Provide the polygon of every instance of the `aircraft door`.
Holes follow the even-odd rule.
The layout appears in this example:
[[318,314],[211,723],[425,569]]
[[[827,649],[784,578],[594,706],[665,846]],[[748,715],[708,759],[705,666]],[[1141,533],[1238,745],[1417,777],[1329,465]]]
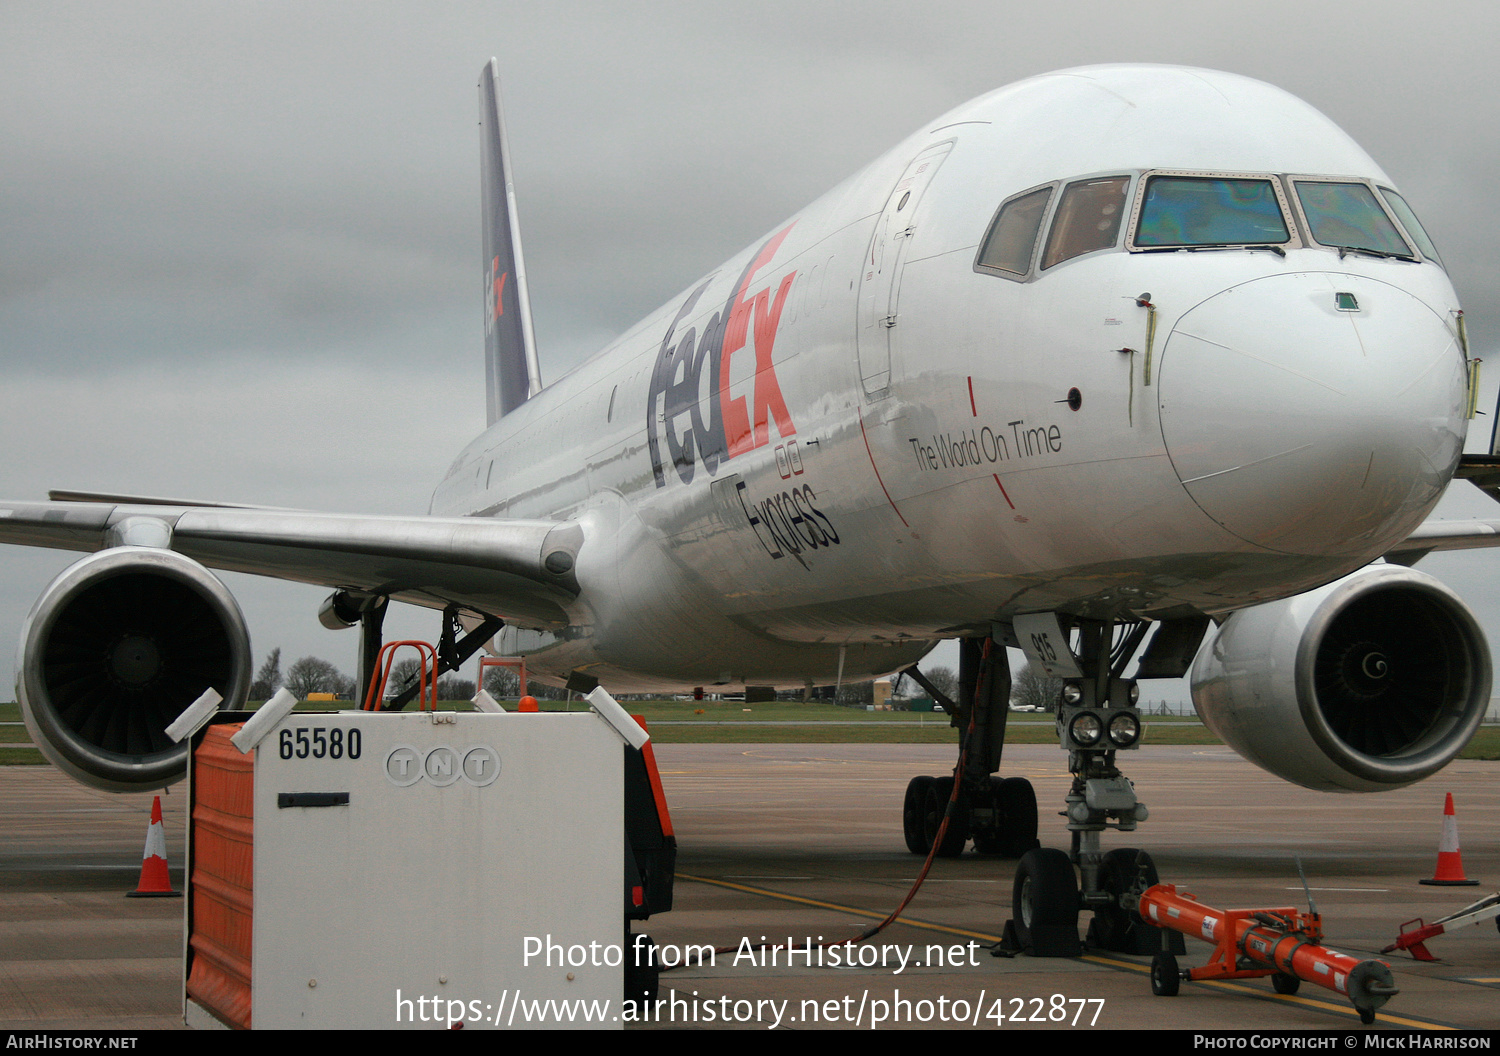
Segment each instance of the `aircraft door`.
[[857,346],[861,377],[865,392],[873,396],[883,394],[889,387],[891,363],[892,329],[898,324],[896,305],[900,271],[905,257],[905,248],[915,229],[914,219],[922,194],[953,144],[952,140],[924,149],[907,167],[893,189],[878,220],[864,264],[858,303]]

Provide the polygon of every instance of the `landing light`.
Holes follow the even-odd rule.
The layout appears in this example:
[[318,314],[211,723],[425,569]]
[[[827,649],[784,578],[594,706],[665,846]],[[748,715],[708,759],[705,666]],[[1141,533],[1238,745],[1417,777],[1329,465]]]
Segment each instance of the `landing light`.
[[1070,738],[1080,746],[1086,748],[1091,747],[1099,742],[1104,732],[1104,728],[1097,714],[1086,711],[1080,713],[1073,718],[1068,727]]
[[1110,719],[1107,730],[1109,739],[1117,748],[1128,748],[1139,740],[1141,730],[1140,723],[1136,715],[1130,712],[1121,712]]
[[1057,719],[1061,746],[1071,751],[1109,751],[1137,748],[1144,728],[1136,709],[1117,705],[1113,706],[1064,708]]

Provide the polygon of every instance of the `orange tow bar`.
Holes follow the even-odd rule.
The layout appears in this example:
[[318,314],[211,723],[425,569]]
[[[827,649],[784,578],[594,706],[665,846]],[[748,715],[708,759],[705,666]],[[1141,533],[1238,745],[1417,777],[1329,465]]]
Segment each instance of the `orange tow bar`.
[[1321,916],[1317,912],[1303,913],[1292,907],[1264,909],[1218,910],[1199,903],[1190,893],[1170,884],[1157,884],[1143,891],[1137,911],[1146,922],[1209,942],[1216,947],[1207,965],[1180,972],[1174,955],[1159,952],[1151,964],[1152,991],[1159,996],[1175,996],[1184,977],[1190,981],[1271,976],[1273,988],[1280,994],[1295,993],[1303,979],[1347,996],[1365,1024],[1373,1023],[1376,1011],[1398,992],[1389,966],[1380,960],[1358,960],[1322,946]]

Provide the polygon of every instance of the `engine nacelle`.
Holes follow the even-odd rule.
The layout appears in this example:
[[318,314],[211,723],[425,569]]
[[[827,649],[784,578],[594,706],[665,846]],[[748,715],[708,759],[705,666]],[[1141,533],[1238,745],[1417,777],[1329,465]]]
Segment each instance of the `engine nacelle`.
[[108,791],[141,791],[164,787],[185,775],[188,745],[172,743],[163,730],[209,686],[223,695],[225,709],[241,708],[249,693],[251,654],[245,620],[234,598],[218,578],[193,560],[168,549],[122,545],[96,553],[67,568],[44,590],[23,625],[17,668],[17,695],[30,736],[50,762],[82,782]]
[[1451,590],[1430,576],[1398,565],[1370,566],[1307,594],[1234,612],[1200,652],[1191,673],[1194,704],[1206,725],[1242,756],[1285,780],[1323,791],[1365,792],[1400,788],[1430,776],[1454,758],[1478,728],[1488,704],[1492,670],[1486,640],[1471,611]]

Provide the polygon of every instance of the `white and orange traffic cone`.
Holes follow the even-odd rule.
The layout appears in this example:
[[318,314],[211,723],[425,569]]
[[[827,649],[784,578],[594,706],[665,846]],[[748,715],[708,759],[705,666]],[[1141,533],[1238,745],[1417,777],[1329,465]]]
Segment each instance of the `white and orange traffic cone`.
[[166,855],[166,841],[159,794],[154,797],[150,823],[148,827],[138,888],[134,891],[127,893],[127,897],[181,897],[181,893],[173,890],[171,886]]
[[1445,803],[1442,833],[1435,875],[1432,879],[1419,880],[1420,884],[1443,886],[1476,886],[1478,881],[1465,878],[1462,863],[1452,793],[1447,793]]

